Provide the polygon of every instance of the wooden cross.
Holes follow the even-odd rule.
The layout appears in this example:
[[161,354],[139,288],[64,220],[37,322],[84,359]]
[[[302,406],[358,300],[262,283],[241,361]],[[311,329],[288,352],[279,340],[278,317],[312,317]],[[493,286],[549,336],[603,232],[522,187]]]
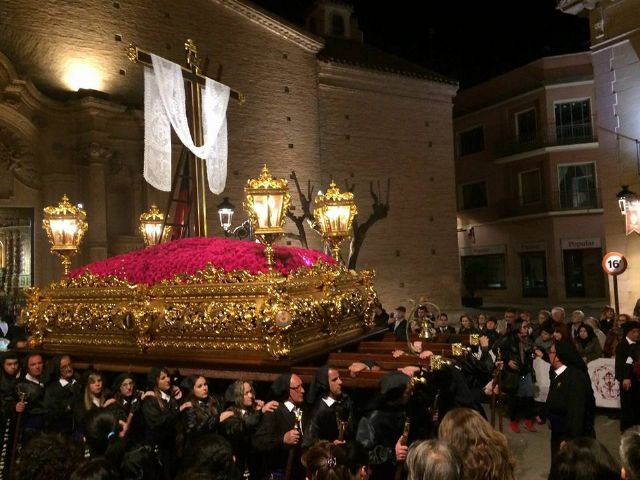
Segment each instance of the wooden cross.
[[[189,236],[188,226],[193,200],[195,200],[195,211],[194,236],[207,236],[206,202],[206,184],[205,161],[197,157],[184,148],[172,184],[172,189],[165,214],[163,228],[163,234],[168,226],[173,226],[172,239]],[[189,87],[186,92],[186,98],[189,126],[195,146],[200,146],[204,143],[203,138],[203,127],[201,106],[202,88],[206,82],[207,78],[203,72],[206,68],[206,61],[203,69],[202,60],[198,57],[196,44],[190,38],[185,41],[186,67],[181,67],[183,76]],[[130,61],[152,68],[151,54],[132,43],[125,50]],[[230,89],[230,97],[243,104],[245,100],[245,95],[235,89]],[[185,179],[191,180],[187,200],[182,197],[182,189]],[[180,208],[188,208],[180,214]],[[176,206],[172,215],[172,206]],[[222,75],[219,69],[218,78]],[[189,175],[189,169],[194,173]]]

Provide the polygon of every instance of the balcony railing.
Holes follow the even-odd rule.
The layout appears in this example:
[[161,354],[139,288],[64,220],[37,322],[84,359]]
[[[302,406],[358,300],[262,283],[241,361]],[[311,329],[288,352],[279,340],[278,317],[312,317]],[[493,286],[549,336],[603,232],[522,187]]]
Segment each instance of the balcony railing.
[[544,128],[529,135],[505,138],[496,142],[495,147],[495,154],[496,158],[500,158],[537,149],[545,147],[596,142],[597,138],[592,123],[584,123],[559,126],[555,125],[548,125]]
[[530,215],[554,211],[563,211],[578,210],[602,208],[600,189],[581,189],[577,190],[554,191],[549,194],[543,193],[540,199],[535,201],[521,197],[509,198],[504,199],[497,204],[497,213],[500,218],[518,216]]

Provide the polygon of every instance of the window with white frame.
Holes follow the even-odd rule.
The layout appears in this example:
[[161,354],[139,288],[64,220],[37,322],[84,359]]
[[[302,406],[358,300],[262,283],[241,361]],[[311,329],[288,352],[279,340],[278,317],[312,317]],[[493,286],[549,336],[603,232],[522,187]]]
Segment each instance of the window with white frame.
[[520,204],[525,205],[540,202],[542,199],[542,185],[540,169],[533,169],[519,173],[519,190]]
[[591,162],[590,163],[570,164],[564,164],[558,165],[559,199],[560,208],[593,208],[597,207],[597,199],[595,163]]
[[575,100],[555,103],[554,108],[556,132],[556,138],[559,143],[569,143],[589,141],[592,139],[592,123],[589,99]]

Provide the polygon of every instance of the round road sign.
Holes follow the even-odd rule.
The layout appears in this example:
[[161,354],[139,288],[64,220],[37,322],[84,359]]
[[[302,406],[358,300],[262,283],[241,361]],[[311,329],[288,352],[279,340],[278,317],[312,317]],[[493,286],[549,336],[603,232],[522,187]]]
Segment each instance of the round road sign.
[[616,252],[608,252],[604,257],[602,261],[602,267],[605,272],[606,273],[614,276],[622,274],[627,268],[627,261],[623,254]]

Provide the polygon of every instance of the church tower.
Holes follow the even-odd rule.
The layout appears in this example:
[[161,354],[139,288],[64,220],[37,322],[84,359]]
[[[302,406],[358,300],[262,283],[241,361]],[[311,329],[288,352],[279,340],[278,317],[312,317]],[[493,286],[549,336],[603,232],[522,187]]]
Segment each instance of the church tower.
[[353,6],[349,3],[337,0],[319,0],[312,6],[306,21],[305,28],[311,32],[324,37],[332,37],[355,41],[361,43],[363,42],[363,35],[353,14]]

